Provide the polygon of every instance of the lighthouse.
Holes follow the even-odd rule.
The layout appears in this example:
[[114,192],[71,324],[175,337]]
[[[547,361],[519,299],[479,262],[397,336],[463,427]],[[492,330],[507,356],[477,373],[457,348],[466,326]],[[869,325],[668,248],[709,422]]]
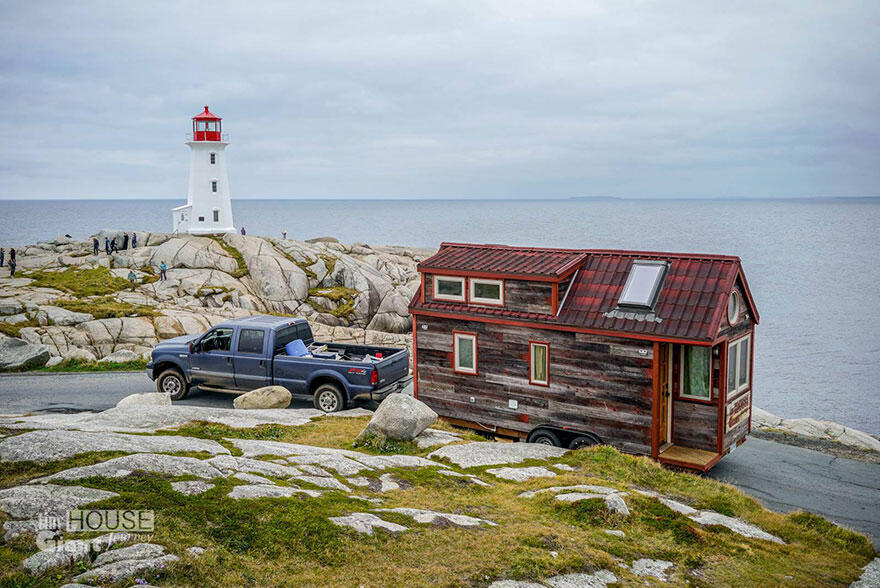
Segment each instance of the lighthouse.
[[225,149],[228,144],[228,136],[223,134],[221,118],[211,113],[206,105],[203,111],[192,118],[192,134],[186,142],[191,150],[187,204],[173,209],[173,232],[178,233],[201,234],[211,234],[235,232],[233,220],[225,157]]

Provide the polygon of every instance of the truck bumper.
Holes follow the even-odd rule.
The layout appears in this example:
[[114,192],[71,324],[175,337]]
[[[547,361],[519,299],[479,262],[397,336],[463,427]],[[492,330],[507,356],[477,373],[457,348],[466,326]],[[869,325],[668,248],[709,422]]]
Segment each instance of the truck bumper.
[[151,380],[155,380],[154,373],[153,374],[154,367],[152,361],[151,361],[147,363],[146,370],[146,374],[150,379]]
[[406,376],[385,387],[375,390],[369,393],[358,394],[355,398],[357,400],[371,400],[380,402],[391,394],[400,392],[413,381],[413,376]]

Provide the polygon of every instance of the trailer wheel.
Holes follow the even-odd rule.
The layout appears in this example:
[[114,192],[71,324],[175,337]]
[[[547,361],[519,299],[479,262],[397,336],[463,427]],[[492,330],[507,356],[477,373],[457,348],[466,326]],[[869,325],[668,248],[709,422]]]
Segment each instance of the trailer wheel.
[[345,405],[344,397],[339,387],[335,384],[327,382],[318,386],[314,394],[314,407],[326,413],[331,413],[340,411],[344,409]]
[[560,447],[561,445],[559,438],[551,431],[544,429],[534,431],[530,434],[527,441],[533,443]]
[[599,444],[599,440],[592,436],[576,436],[569,444],[569,449],[575,450],[597,445]]
[[172,401],[182,400],[187,395],[189,388],[182,374],[177,369],[166,369],[157,379],[157,388],[159,393],[168,394]]

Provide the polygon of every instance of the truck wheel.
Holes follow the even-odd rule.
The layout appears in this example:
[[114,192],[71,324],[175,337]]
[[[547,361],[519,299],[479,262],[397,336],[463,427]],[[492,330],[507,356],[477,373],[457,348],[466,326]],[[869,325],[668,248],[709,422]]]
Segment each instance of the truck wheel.
[[345,405],[344,397],[341,391],[337,385],[332,383],[325,383],[318,386],[314,394],[314,407],[326,413],[338,412],[344,409]]
[[548,430],[537,430],[530,434],[527,442],[532,443],[548,445],[559,447],[561,444],[559,438],[552,432]]
[[569,449],[576,450],[600,444],[597,438],[590,436],[577,436],[571,441],[569,445]]
[[158,392],[162,393],[169,394],[171,400],[175,401],[183,399],[187,394],[189,390],[187,383],[181,373],[174,369],[167,369],[156,379]]

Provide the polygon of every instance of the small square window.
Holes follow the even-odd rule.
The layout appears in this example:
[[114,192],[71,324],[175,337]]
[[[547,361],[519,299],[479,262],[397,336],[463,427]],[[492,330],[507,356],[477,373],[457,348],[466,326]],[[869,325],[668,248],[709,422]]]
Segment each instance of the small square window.
[[213,165],[216,163],[216,154],[214,153],[210,153],[210,164]]
[[218,183],[216,180],[211,182],[212,188],[212,192],[216,193],[218,190]]
[[504,282],[500,280],[477,279],[473,278],[470,281],[470,303],[503,306],[504,302]]
[[205,218],[204,216],[199,216],[198,219],[199,222],[204,222]]

